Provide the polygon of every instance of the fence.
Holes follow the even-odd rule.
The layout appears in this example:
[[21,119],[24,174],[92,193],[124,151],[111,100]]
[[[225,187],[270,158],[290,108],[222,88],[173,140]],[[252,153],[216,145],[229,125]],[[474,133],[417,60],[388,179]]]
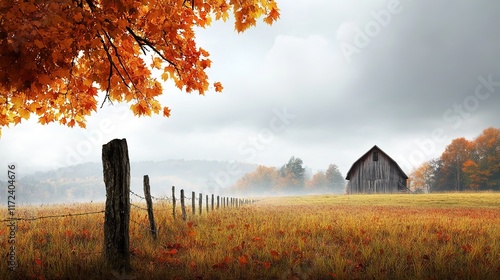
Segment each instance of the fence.
[[[119,271],[130,272],[129,232],[130,214],[130,195],[132,194],[130,188],[130,168],[127,143],[125,139],[115,139],[102,146],[102,155],[104,182],[106,187],[106,202],[104,228],[104,255],[107,263],[110,267]],[[157,235],[156,224],[154,219],[152,198],[150,193],[149,178],[146,174],[144,177],[144,192],[145,196],[140,198],[146,200],[147,208],[144,208],[148,213],[150,224],[150,230],[155,239]],[[218,197],[217,202],[217,209],[221,206],[219,203],[222,202],[223,207],[237,207],[254,201],[243,200],[232,197]],[[186,203],[187,198],[182,188],[180,191],[180,201],[182,217],[183,221],[187,220]],[[196,197],[195,192],[192,192],[191,200],[192,214],[195,215],[196,211]],[[176,218],[176,205],[175,188],[172,188],[172,197],[173,211],[172,215]],[[199,194],[199,214],[202,210],[202,202],[203,194]],[[214,196],[212,193],[212,210],[214,207]]]
[[[225,197],[205,194],[205,208],[203,205],[203,193],[199,193],[197,197],[195,191],[191,192],[191,197],[186,197],[184,189],[181,189],[179,198],[181,211],[183,220],[186,221],[187,219],[186,200],[191,200],[191,214],[194,216],[203,214],[203,208],[208,212],[217,210],[221,208],[236,208],[254,203],[256,201],[252,199],[241,199],[233,197]],[[130,194],[135,197],[146,202],[146,208],[130,202],[131,207],[146,211],[148,212],[149,228],[152,236],[155,240],[157,236],[157,231],[153,208],[153,200],[158,201],[164,201],[172,204],[172,213],[173,219],[176,219],[176,204],[177,199],[175,193],[175,186],[172,186],[172,197],[164,197],[158,198],[151,195],[150,191],[149,176],[144,174],[143,186],[144,188],[144,197],[130,190]]]
[[22,221],[32,221],[50,218],[55,218],[70,217],[81,216],[97,214],[106,213],[104,212],[106,211],[103,210],[99,211],[86,212],[76,213],[72,213],[56,215],[52,215],[33,217],[13,217],[1,220],[0,221],[1,222]]
[[[130,190],[130,167],[126,139],[115,139],[102,146],[102,157],[104,180],[106,191],[105,210],[82,213],[54,215],[21,218],[11,217],[0,222],[31,221],[42,219],[100,214],[104,213],[104,243],[102,254],[106,263],[111,269],[127,273],[131,271],[130,264],[129,232],[130,216],[130,208],[134,207],[141,210],[147,211],[149,223],[148,229],[155,240],[158,235],[153,208],[153,200],[172,202],[172,218],[176,220],[177,206],[177,201],[180,200],[180,209],[183,221],[187,221],[186,201],[191,200],[191,215],[203,215],[203,193],[197,194],[191,191],[191,197],[186,197],[184,189],[180,190],[179,198],[176,197],[176,188],[172,185],[172,196],[159,198],[151,195],[148,175],[144,175],[143,187],[144,191],[144,197]],[[255,200],[205,194],[205,212],[214,211],[221,208],[236,208],[256,202]],[[131,195],[146,201],[146,208],[131,202]]]

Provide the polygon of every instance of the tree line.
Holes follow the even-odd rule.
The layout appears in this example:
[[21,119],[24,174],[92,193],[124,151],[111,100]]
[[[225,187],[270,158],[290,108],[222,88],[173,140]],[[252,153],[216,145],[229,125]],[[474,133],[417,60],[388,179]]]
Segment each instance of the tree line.
[[264,194],[294,194],[317,193],[344,193],[346,183],[337,165],[331,163],[326,171],[319,171],[311,176],[303,165],[303,161],[299,158],[292,156],[288,162],[279,168],[260,165],[252,172],[247,173],[241,178],[231,188],[233,192],[240,193],[261,195]]
[[462,137],[454,139],[446,148],[440,157],[425,162],[413,170],[410,176],[412,189],[420,190],[430,192],[459,191],[463,191],[470,190],[474,191],[485,190],[491,190],[500,191],[500,129],[489,127],[473,140],[468,140]]

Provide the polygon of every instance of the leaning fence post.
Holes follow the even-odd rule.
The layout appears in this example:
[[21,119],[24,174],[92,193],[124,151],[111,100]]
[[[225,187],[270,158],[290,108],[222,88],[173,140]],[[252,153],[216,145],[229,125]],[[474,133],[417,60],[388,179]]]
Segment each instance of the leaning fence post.
[[130,216],[130,166],[126,139],[115,139],[102,146],[102,151],[103,173],[103,177],[106,189],[105,217],[104,218],[104,246],[103,255],[108,265],[113,269],[121,272],[130,272],[129,228]]
[[157,239],[157,231],[155,221],[154,219],[153,206],[152,200],[150,192],[150,188],[149,179],[148,175],[144,175],[143,180],[143,185],[145,198],[147,206],[148,216],[150,224],[150,228],[153,239]]
[[172,209],[173,216],[174,221],[176,217],[176,210],[175,212],[176,205],[175,190],[175,186],[172,186],[172,196],[173,210]]
[[187,220],[187,216],[185,206],[185,202],[184,189],[181,189],[180,194],[181,198],[180,196],[181,205],[182,217],[185,222]]

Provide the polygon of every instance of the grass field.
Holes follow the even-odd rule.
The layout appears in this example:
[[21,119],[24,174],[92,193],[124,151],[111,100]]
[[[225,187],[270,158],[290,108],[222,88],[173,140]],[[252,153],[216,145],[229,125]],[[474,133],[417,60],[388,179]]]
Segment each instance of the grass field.
[[[132,207],[130,231],[133,275],[136,279],[500,279],[500,193],[463,193],[458,194],[398,195],[305,196],[301,197],[265,198],[253,205],[237,209],[222,209],[199,216],[188,216],[188,222],[172,218],[170,204],[155,204],[155,217],[160,230],[158,240],[153,241],[144,225],[148,223],[146,212]],[[8,271],[6,257],[0,264],[1,279],[112,279],[113,275],[101,262],[103,235],[103,213],[85,216],[57,218],[28,221],[19,221],[16,236],[16,256],[20,266],[13,272]],[[102,204],[80,204],[52,207],[17,207],[18,216],[41,216],[102,210]],[[5,224],[0,230],[0,254],[5,257],[8,251],[8,230]],[[0,219],[7,218],[7,209],[0,212]]]

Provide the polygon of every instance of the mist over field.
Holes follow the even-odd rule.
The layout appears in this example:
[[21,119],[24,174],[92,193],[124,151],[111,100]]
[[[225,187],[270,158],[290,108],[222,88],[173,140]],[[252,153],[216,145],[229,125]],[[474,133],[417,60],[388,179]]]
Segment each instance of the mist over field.
[[[233,162],[202,160],[167,160],[158,162],[131,162],[131,190],[143,196],[143,176],[148,175],[150,180],[151,192],[153,196],[171,196],[171,187],[176,186],[178,190],[182,188],[189,192],[194,191],[198,192],[219,194],[227,191],[230,185],[246,173],[254,170],[257,166],[252,164]],[[23,176],[17,180],[17,202],[35,204],[105,201],[105,187],[103,179],[103,168],[101,162],[94,163],[86,163],[44,172],[37,172]],[[226,171],[228,165],[238,171],[229,176]],[[4,204],[7,200],[3,199],[6,193],[0,193],[0,203]],[[7,181],[0,181],[1,186],[7,185]]]

